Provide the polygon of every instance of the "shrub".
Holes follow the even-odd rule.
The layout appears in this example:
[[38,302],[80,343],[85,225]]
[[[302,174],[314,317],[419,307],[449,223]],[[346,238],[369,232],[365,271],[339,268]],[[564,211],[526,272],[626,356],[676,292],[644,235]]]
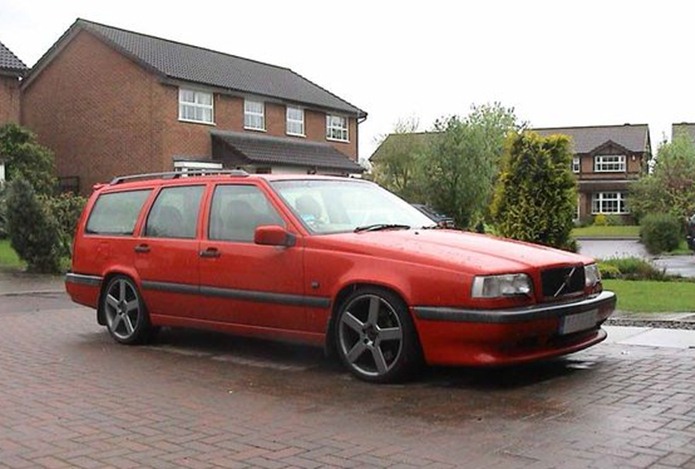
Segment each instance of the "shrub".
[[61,237],[58,223],[46,204],[42,204],[31,184],[19,176],[8,184],[7,193],[7,229],[12,247],[21,259],[26,262],[30,271],[41,272],[57,272],[59,268],[61,245]]
[[5,239],[7,236],[6,224],[7,222],[7,211],[6,200],[5,193],[6,195],[5,185],[0,181],[0,239]]
[[602,279],[618,279],[622,278],[622,274],[618,267],[608,262],[600,261],[598,264],[599,269]]
[[602,260],[598,263],[601,274],[603,278],[619,278],[629,280],[649,280],[664,281],[669,279],[665,272],[665,269],[660,269],[646,259],[635,257],[628,257],[624,258],[611,258]]
[[599,214],[594,217],[593,225],[598,226],[608,226],[608,219],[606,215],[602,214]]
[[503,166],[496,189],[491,212],[500,234],[509,238],[538,243],[562,249],[576,249],[576,245],[571,238],[577,200],[575,179],[571,172],[572,154],[569,137],[558,135],[542,137],[532,131],[510,136],[507,150],[504,156]]
[[606,218],[608,226],[623,226],[626,224],[624,218],[618,215],[607,215]]
[[61,255],[69,255],[78,220],[85,205],[87,200],[86,198],[70,193],[64,193],[57,196],[43,199],[52,214],[58,223],[60,232]]
[[681,223],[675,216],[664,213],[648,214],[641,220],[640,237],[648,252],[652,254],[658,254],[662,252],[672,251],[678,247],[683,236]]

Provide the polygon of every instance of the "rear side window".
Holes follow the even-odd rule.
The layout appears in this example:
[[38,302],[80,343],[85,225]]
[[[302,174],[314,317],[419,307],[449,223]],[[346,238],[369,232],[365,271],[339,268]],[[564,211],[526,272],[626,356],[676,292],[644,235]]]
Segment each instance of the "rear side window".
[[86,228],[87,234],[120,235],[132,235],[134,230],[137,219],[143,205],[150,193],[151,189],[131,191],[108,193],[100,195],[95,204],[89,217]]
[[148,217],[144,236],[152,237],[193,239],[196,235],[197,222],[204,186],[190,186],[163,188],[158,195]]

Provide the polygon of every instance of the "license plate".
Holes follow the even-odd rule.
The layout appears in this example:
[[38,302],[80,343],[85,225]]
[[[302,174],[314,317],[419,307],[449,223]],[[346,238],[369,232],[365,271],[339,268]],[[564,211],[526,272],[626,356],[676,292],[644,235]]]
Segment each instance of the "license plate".
[[596,325],[598,313],[598,309],[588,311],[563,317],[560,323],[559,334],[570,334],[576,332],[593,328]]

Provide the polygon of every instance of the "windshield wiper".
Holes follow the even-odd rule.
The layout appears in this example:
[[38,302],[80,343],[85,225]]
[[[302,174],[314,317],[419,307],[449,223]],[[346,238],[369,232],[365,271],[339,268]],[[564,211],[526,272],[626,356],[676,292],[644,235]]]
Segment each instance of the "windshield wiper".
[[391,229],[406,229],[404,230],[410,229],[410,225],[400,224],[396,224],[378,223],[376,224],[366,225],[355,228],[354,231],[355,233],[362,232],[373,231],[377,231]]

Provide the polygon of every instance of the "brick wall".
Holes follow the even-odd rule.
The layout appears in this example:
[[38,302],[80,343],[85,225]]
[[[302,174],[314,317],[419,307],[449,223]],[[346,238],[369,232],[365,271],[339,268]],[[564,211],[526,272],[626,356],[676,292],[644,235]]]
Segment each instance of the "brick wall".
[[[214,125],[182,122],[178,118],[178,87],[163,83],[156,74],[146,70],[115,50],[87,31],[79,31],[37,76],[23,88],[21,123],[37,133],[40,142],[54,151],[58,177],[79,176],[81,193],[88,194],[93,184],[108,181],[116,175],[173,170],[173,156],[210,158],[212,152],[210,133],[212,129],[252,132],[243,129],[243,98],[214,93]],[[286,137],[285,105],[266,102],[266,135]],[[305,114],[306,140],[325,142],[326,113],[306,109]],[[328,142],[352,158],[357,158],[357,124],[353,117],[349,122],[349,142]]]
[[162,136],[161,125],[164,115],[161,105],[164,98],[164,89],[155,77],[87,32],[81,30],[76,36],[23,91],[22,123],[38,134],[39,141],[55,152],[57,173],[59,177],[80,176],[80,189],[82,193],[89,193],[94,183],[107,181],[118,174],[157,171],[171,168],[162,159]]
[[0,75],[0,126],[6,123],[11,122],[19,123],[20,119],[20,102],[19,81],[17,77]]

